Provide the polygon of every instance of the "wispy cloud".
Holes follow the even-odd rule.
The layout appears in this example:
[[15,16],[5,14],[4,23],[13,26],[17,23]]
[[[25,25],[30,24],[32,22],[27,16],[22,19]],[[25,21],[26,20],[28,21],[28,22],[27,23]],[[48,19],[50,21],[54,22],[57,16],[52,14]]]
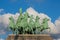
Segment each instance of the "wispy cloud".
[[37,2],[43,2],[47,0],[45,0],[34,0]]
[[4,11],[4,9],[0,9],[0,12]]
[[14,2],[13,3],[18,1],[20,0],[10,0],[10,2]]

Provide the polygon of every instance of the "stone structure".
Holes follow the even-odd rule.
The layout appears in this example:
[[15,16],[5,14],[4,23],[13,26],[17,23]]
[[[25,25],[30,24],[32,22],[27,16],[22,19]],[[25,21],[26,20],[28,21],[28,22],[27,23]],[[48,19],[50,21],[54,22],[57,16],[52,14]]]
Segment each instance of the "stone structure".
[[22,35],[23,34],[19,35],[9,35],[7,39],[5,40],[52,40],[51,36],[47,34],[35,34],[37,35],[33,34],[26,34]]

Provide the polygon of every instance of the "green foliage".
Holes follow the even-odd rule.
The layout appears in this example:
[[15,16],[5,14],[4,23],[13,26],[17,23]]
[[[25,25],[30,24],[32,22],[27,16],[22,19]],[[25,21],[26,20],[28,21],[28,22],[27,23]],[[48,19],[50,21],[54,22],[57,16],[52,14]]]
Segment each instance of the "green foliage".
[[[20,14],[15,24],[14,20],[12,16],[9,19],[10,20],[9,28],[12,30],[13,33],[15,33],[15,34],[38,34],[36,33],[37,30],[38,32],[42,32],[43,30],[48,29],[48,21],[49,19],[46,18],[45,19],[44,18],[42,24],[40,24],[39,20],[40,18],[37,15],[36,18],[34,19],[33,15],[29,16],[29,14],[26,11],[25,14],[22,14],[22,8],[20,9]],[[30,19],[28,20],[28,19]],[[29,21],[29,22],[28,22]]]
[[16,28],[15,25],[15,23],[13,17],[12,16],[8,19],[10,20],[9,27],[13,32],[14,33]]
[[42,27],[41,31],[48,29],[49,27],[48,28],[48,23],[49,19],[45,18],[44,17],[41,27]]

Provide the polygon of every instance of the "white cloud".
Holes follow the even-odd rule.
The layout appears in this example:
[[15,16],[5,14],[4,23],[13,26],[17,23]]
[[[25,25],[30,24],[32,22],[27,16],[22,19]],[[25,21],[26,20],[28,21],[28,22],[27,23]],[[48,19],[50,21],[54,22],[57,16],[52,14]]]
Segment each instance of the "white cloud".
[[8,27],[9,23],[9,17],[12,16],[15,18],[13,19],[17,19],[17,18],[19,14],[17,12],[16,14],[6,13],[8,14],[0,15],[0,31],[1,33],[0,34],[5,34],[5,33],[7,29],[6,28]]
[[52,39],[55,40],[60,40],[60,38],[56,39]]
[[[29,13],[29,15],[34,15],[34,17],[39,16],[40,17],[40,21],[39,21],[41,23],[42,22],[42,19],[47,18],[50,19],[48,22],[48,24],[51,29],[51,31],[47,30],[45,32],[47,32],[47,33],[53,33],[54,34],[54,33],[58,33],[58,29],[56,29],[57,23],[55,27],[55,24],[54,24],[51,22],[51,18],[45,14],[43,13],[39,13],[35,11],[34,9],[30,7],[30,8],[29,8],[26,10]],[[14,17],[14,19],[17,19],[19,15],[19,13],[16,13],[16,14],[7,13],[8,14],[0,15],[0,28],[2,28],[0,29],[1,30],[0,32],[3,32],[0,34],[5,33],[6,28],[8,26],[9,23],[9,17],[12,16]],[[1,30],[1,29],[3,29]],[[3,31],[2,31],[3,30]]]
[[0,34],[5,34],[5,31],[4,30],[0,30]]
[[55,22],[56,28],[58,29],[55,29],[59,32],[57,33],[60,33],[60,16]]
[[1,22],[5,24],[6,25],[10,24],[9,23],[9,17],[12,16],[13,16],[14,19],[18,19],[17,18],[19,14],[18,13],[14,14],[16,15],[8,13],[1,16]]
[[48,33],[54,33],[52,34],[57,33],[57,31],[54,24],[51,22],[51,18],[45,14],[43,13],[39,13],[32,8],[31,7],[27,9],[27,11],[29,14],[30,15],[34,15],[34,17],[39,16],[40,18],[40,24],[42,21],[42,19],[46,18],[50,19],[48,22],[48,24],[51,29],[51,31],[46,31],[48,30],[44,31]]
[[5,40],[1,38],[0,38],[0,40]]

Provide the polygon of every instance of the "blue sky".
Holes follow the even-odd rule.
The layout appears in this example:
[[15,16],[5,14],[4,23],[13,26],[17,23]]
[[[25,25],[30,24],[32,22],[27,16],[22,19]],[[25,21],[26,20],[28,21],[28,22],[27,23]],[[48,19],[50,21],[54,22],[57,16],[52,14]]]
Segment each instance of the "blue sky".
[[[3,8],[5,12],[9,12],[14,14],[15,13],[19,11],[19,8],[22,8],[24,12],[27,8],[31,7],[35,9],[36,11],[44,13],[51,17],[53,22],[60,16],[60,0],[0,0],[0,8]],[[1,13],[0,12],[0,14],[1,14]],[[3,14],[3,13],[2,12],[2,14]]]
[[[0,9],[4,9],[4,10],[3,14],[1,11],[0,15],[3,15],[5,11],[5,13],[9,13],[16,14],[14,13],[19,12],[19,8],[22,8],[24,13],[25,10],[26,11],[27,8],[31,7],[35,9],[36,11],[40,13],[40,12],[43,13],[44,13],[50,17],[51,17],[53,23],[60,15],[60,0],[0,0]],[[0,35],[0,37],[5,38],[3,35]],[[7,34],[4,35],[7,36],[8,32]]]

